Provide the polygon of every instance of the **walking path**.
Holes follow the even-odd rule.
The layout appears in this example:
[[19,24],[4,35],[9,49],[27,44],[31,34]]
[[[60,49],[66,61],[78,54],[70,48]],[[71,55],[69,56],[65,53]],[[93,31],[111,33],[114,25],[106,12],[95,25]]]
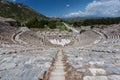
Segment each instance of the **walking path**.
[[75,33],[80,33],[80,31],[79,31],[74,28],[69,26],[65,23],[63,21],[63,23],[66,27],[67,28],[71,30]]
[[25,32],[29,30],[29,29],[25,27],[21,27],[17,33],[13,34],[13,38],[12,36],[13,39],[12,39],[15,43],[16,41],[20,43],[26,44],[28,44],[20,39],[20,35],[21,35]]
[[63,60],[62,62],[63,58],[62,51],[60,50],[57,56],[57,58],[55,64],[54,63],[55,69],[51,72],[50,79],[48,80],[65,80],[65,74]]

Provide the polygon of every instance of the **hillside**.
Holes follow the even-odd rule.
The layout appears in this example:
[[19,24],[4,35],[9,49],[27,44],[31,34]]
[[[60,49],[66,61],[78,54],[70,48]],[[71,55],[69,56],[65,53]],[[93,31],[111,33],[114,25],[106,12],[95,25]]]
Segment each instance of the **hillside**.
[[23,24],[27,23],[28,21],[34,18],[42,19],[46,19],[48,18],[43,15],[36,12],[36,11],[29,7],[19,3],[16,3],[10,2],[6,0],[0,0],[0,16],[5,17],[11,18],[15,19]]

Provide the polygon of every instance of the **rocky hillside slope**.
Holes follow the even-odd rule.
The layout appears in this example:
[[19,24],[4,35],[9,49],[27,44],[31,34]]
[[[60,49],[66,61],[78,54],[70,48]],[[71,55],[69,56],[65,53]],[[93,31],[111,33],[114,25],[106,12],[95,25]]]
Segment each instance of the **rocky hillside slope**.
[[10,1],[4,0],[0,0],[0,16],[3,17],[12,18],[22,23],[23,24],[27,23],[28,21],[34,18],[43,19],[47,19],[47,17],[41,14],[40,14],[31,8],[22,4],[18,3],[8,2]]

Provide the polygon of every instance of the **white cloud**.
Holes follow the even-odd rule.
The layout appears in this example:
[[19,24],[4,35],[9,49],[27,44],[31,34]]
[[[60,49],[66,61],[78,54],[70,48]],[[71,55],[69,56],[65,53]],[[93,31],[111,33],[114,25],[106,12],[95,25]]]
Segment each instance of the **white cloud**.
[[98,1],[94,1],[90,3],[86,6],[85,11],[81,12],[83,11],[72,12],[64,16],[67,17],[80,17],[91,16],[95,16],[110,17],[116,17],[120,16],[120,0],[100,0]]
[[15,2],[17,1],[15,0],[9,0]]
[[70,7],[70,4],[66,4],[66,7]]
[[15,2],[16,2],[16,0],[12,0]]

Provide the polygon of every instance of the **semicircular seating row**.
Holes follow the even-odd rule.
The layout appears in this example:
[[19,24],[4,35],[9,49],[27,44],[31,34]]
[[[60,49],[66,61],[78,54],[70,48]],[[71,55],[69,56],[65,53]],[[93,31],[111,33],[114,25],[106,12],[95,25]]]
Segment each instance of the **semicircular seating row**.
[[112,40],[116,39],[120,39],[120,33],[116,32],[108,32],[110,33],[106,33],[107,37],[107,39],[114,39]]
[[[112,80],[114,79],[119,80],[120,78],[120,72],[119,68],[120,69],[118,65],[120,65],[119,63],[120,57],[120,50],[119,48],[115,48],[112,46],[117,45],[120,43],[120,40],[115,40],[117,41],[112,42],[114,41],[106,41],[106,43],[102,43],[90,46],[90,47],[79,48],[81,49],[74,48],[66,49],[66,47],[63,51],[64,53],[67,57],[67,63],[73,68],[67,69],[69,70],[68,73],[69,74],[75,75],[76,73],[77,72],[73,71],[72,70],[75,70],[81,74],[78,76],[82,76],[81,79],[84,80],[93,80],[97,79],[106,80]],[[75,76],[71,76],[73,80],[75,79]],[[70,69],[71,71],[70,73]]]
[[39,46],[41,46],[42,42],[42,39],[40,38],[36,35],[34,35],[36,34],[31,31],[27,31],[25,32],[24,33],[20,35],[20,39],[24,41],[29,44]]
[[[54,57],[56,56],[57,52],[56,50],[43,50],[43,51],[38,49],[38,50],[33,49],[33,51],[30,47],[28,51],[20,51],[20,53],[17,49],[18,52],[17,53],[11,52],[9,55],[11,56],[8,56],[8,54],[2,54],[2,56],[0,53],[0,65],[1,63],[0,68],[1,74],[5,74],[4,75],[0,75],[0,79],[3,80],[9,80],[7,79],[15,80],[19,80],[17,79],[24,80],[34,80],[43,79],[44,77],[45,71],[46,73],[49,69],[52,63]],[[0,48],[0,51],[5,52],[3,53],[7,53],[6,52],[4,48]],[[14,51],[14,49],[8,49],[6,48],[7,51]],[[27,50],[27,48],[25,49],[25,47],[21,48],[21,49]]]
[[76,42],[80,45],[83,45],[81,44],[85,45],[84,44],[87,45],[94,43],[99,40],[100,40],[100,35],[99,35],[92,31],[89,31],[83,34],[79,35],[77,39],[78,39],[78,42]]

